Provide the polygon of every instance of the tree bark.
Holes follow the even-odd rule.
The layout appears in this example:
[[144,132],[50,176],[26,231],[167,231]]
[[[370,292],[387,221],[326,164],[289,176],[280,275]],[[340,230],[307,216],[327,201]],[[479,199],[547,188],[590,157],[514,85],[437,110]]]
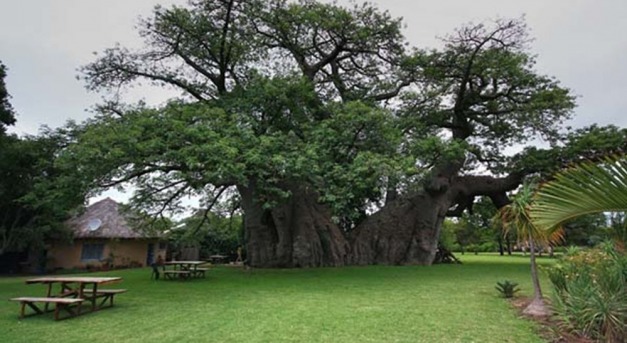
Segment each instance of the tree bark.
[[424,191],[410,198],[397,200],[388,204],[378,212],[369,217],[354,230],[351,240],[352,252],[350,256],[350,263],[359,265],[376,264],[407,264],[430,265],[435,257],[441,224],[449,207],[449,202],[442,196],[432,196]]
[[[521,175],[513,175],[503,178],[484,176],[456,176],[459,166],[451,164],[443,167],[425,186],[424,190],[410,197],[398,199],[389,203],[355,228],[350,239],[352,249],[349,263],[361,265],[370,264],[407,264],[430,265],[434,260],[442,222],[447,215],[460,215],[462,211],[472,206],[473,198],[479,195],[488,195],[498,208],[509,203],[505,193],[518,186],[521,180]],[[450,210],[454,204],[458,204],[454,209]]]
[[252,181],[246,186],[237,186],[242,199],[242,207],[245,213],[245,236],[247,251],[247,264],[253,267],[274,268],[341,266],[346,264],[348,253],[348,246],[347,241],[342,232],[331,219],[330,211],[324,206],[317,202],[317,194],[303,186],[289,186],[285,188],[291,192],[290,197],[272,209],[265,209],[258,199],[256,182]]
[[500,256],[504,256],[504,252],[503,239],[501,235],[498,235],[500,236],[496,239],[498,240],[499,252]]
[[244,186],[238,186],[245,214],[245,230],[248,264],[254,267],[307,267],[380,264],[397,265],[404,264],[427,265],[432,264],[436,254],[442,221],[448,215],[453,215],[470,207],[475,196],[488,195],[499,208],[507,203],[505,192],[516,187],[521,180],[513,177],[499,178],[479,176],[455,176],[456,166],[437,174],[425,185],[424,189],[410,196],[400,197],[388,203],[376,213],[364,220],[346,237],[341,229],[333,222],[330,210],[318,202],[318,195],[305,185],[289,184],[283,188],[291,192],[291,196],[272,209],[264,208],[254,179]]
[[530,259],[532,282],[534,290],[534,297],[532,301],[523,311],[523,313],[528,315],[535,316],[547,316],[550,314],[545,305],[542,294],[538,274],[535,253],[535,244],[533,239],[530,235],[529,239]]

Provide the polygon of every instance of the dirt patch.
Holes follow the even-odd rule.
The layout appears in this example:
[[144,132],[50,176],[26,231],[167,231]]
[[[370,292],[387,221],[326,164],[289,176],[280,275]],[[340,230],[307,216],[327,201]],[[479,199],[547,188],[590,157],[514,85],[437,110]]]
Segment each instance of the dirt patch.
[[540,335],[549,342],[554,343],[594,343],[597,341],[584,337],[578,336],[561,328],[558,321],[551,317],[535,317],[527,316],[522,313],[525,308],[531,303],[532,299],[524,297],[518,297],[510,300],[510,304],[517,309],[519,315],[526,318],[534,321],[540,325]]

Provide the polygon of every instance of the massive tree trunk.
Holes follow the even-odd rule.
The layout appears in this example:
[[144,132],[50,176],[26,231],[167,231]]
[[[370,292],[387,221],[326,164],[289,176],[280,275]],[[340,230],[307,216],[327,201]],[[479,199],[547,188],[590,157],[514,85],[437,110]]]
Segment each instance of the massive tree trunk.
[[349,247],[346,238],[336,224],[332,222],[330,210],[317,202],[318,195],[305,186],[291,185],[284,189],[291,192],[291,196],[272,209],[265,209],[258,200],[256,183],[252,180],[247,186],[237,186],[242,199],[242,207],[245,213],[245,228],[247,247],[247,263],[254,267],[306,267],[337,266],[346,265]]
[[[367,219],[354,230],[351,239],[351,250],[350,263],[355,264],[409,264],[428,265],[432,264],[436,253],[442,223],[445,217],[460,215],[466,208],[471,208],[474,197],[481,195],[489,196],[497,207],[501,207],[508,203],[506,192],[517,187],[523,175],[511,175],[505,178],[498,178],[486,176],[453,176],[447,177],[445,173],[441,173],[427,184],[424,190],[415,195],[391,202]],[[450,210],[453,205],[457,206]]]
[[[341,229],[332,221],[330,209],[318,202],[317,194],[303,185],[289,184],[283,188],[290,191],[291,196],[272,209],[263,208],[254,180],[245,186],[238,186],[244,212],[248,265],[255,267],[307,267],[378,264],[406,264],[431,265],[436,254],[441,225],[445,217],[461,214],[464,209],[471,207],[475,196],[488,195],[498,208],[508,203],[505,192],[517,187],[521,179],[520,175],[497,178],[485,176],[449,176],[440,173],[418,193],[410,196],[400,197],[386,204],[382,209],[359,224],[347,239]],[[451,211],[453,205],[458,205]]]
[[435,256],[441,224],[450,205],[445,196],[433,196],[425,192],[421,193],[408,198],[395,200],[367,219],[356,228],[351,238],[352,253],[350,259],[350,263],[359,265],[374,264],[417,264],[426,265],[431,264]]

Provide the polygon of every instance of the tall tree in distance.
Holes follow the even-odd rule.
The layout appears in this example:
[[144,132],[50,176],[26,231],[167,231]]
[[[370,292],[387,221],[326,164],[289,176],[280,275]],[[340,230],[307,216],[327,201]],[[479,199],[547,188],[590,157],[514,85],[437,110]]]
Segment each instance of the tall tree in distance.
[[55,155],[59,152],[62,142],[58,136],[50,135],[19,138],[13,135],[9,135],[0,138],[0,254],[11,251],[21,251],[25,249],[42,249],[45,239],[55,236],[67,238],[64,234],[63,221],[69,217],[73,210],[83,204],[83,193],[71,191],[76,185],[67,182],[68,188],[61,188],[58,178],[62,178],[62,171],[55,167]]
[[44,129],[39,136],[18,137],[14,134],[6,134],[5,127],[15,123],[15,113],[9,101],[9,97],[4,81],[6,68],[0,62],[0,256],[8,252],[18,252],[28,249],[42,249],[45,239],[55,236],[66,237],[63,222],[76,208],[83,204],[85,190],[76,179],[67,178],[64,171],[55,164],[60,151],[69,144],[77,130],[71,129],[67,131],[62,129],[56,131]]
[[6,73],[7,69],[5,65],[0,60],[0,135],[5,133],[6,127],[15,123],[15,114],[13,109],[9,101],[10,97],[6,87],[5,79],[7,75]]

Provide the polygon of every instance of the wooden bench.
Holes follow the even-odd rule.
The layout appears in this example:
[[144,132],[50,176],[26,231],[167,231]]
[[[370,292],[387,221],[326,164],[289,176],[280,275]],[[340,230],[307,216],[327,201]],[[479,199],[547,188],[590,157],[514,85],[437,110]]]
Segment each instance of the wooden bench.
[[164,278],[169,279],[173,279],[177,278],[186,280],[190,278],[191,276],[191,272],[187,270],[167,270],[163,272],[164,276]]
[[[93,309],[102,308],[109,299],[109,307],[113,306],[113,297],[117,294],[128,292],[126,289],[97,289],[95,297],[93,294],[93,290],[89,289],[85,289],[83,292],[88,300],[91,298],[92,304]],[[96,298],[102,298],[101,304],[96,307]]]
[[197,269],[192,269],[191,272],[193,277],[198,277],[202,276],[203,278],[206,277],[206,271],[210,270],[208,269],[210,268],[195,268]]
[[[45,297],[19,297],[10,299],[12,301],[19,301],[21,305],[20,319],[25,318],[25,306],[27,305],[35,311],[35,314],[42,314],[46,311],[41,309],[34,303],[41,302],[46,304],[55,303],[54,317],[56,321],[60,319],[59,315],[61,310],[64,310],[70,314],[67,318],[75,316],[80,313],[80,304],[86,299],[76,298],[67,298]],[[73,310],[71,305],[76,305],[79,310]]]

